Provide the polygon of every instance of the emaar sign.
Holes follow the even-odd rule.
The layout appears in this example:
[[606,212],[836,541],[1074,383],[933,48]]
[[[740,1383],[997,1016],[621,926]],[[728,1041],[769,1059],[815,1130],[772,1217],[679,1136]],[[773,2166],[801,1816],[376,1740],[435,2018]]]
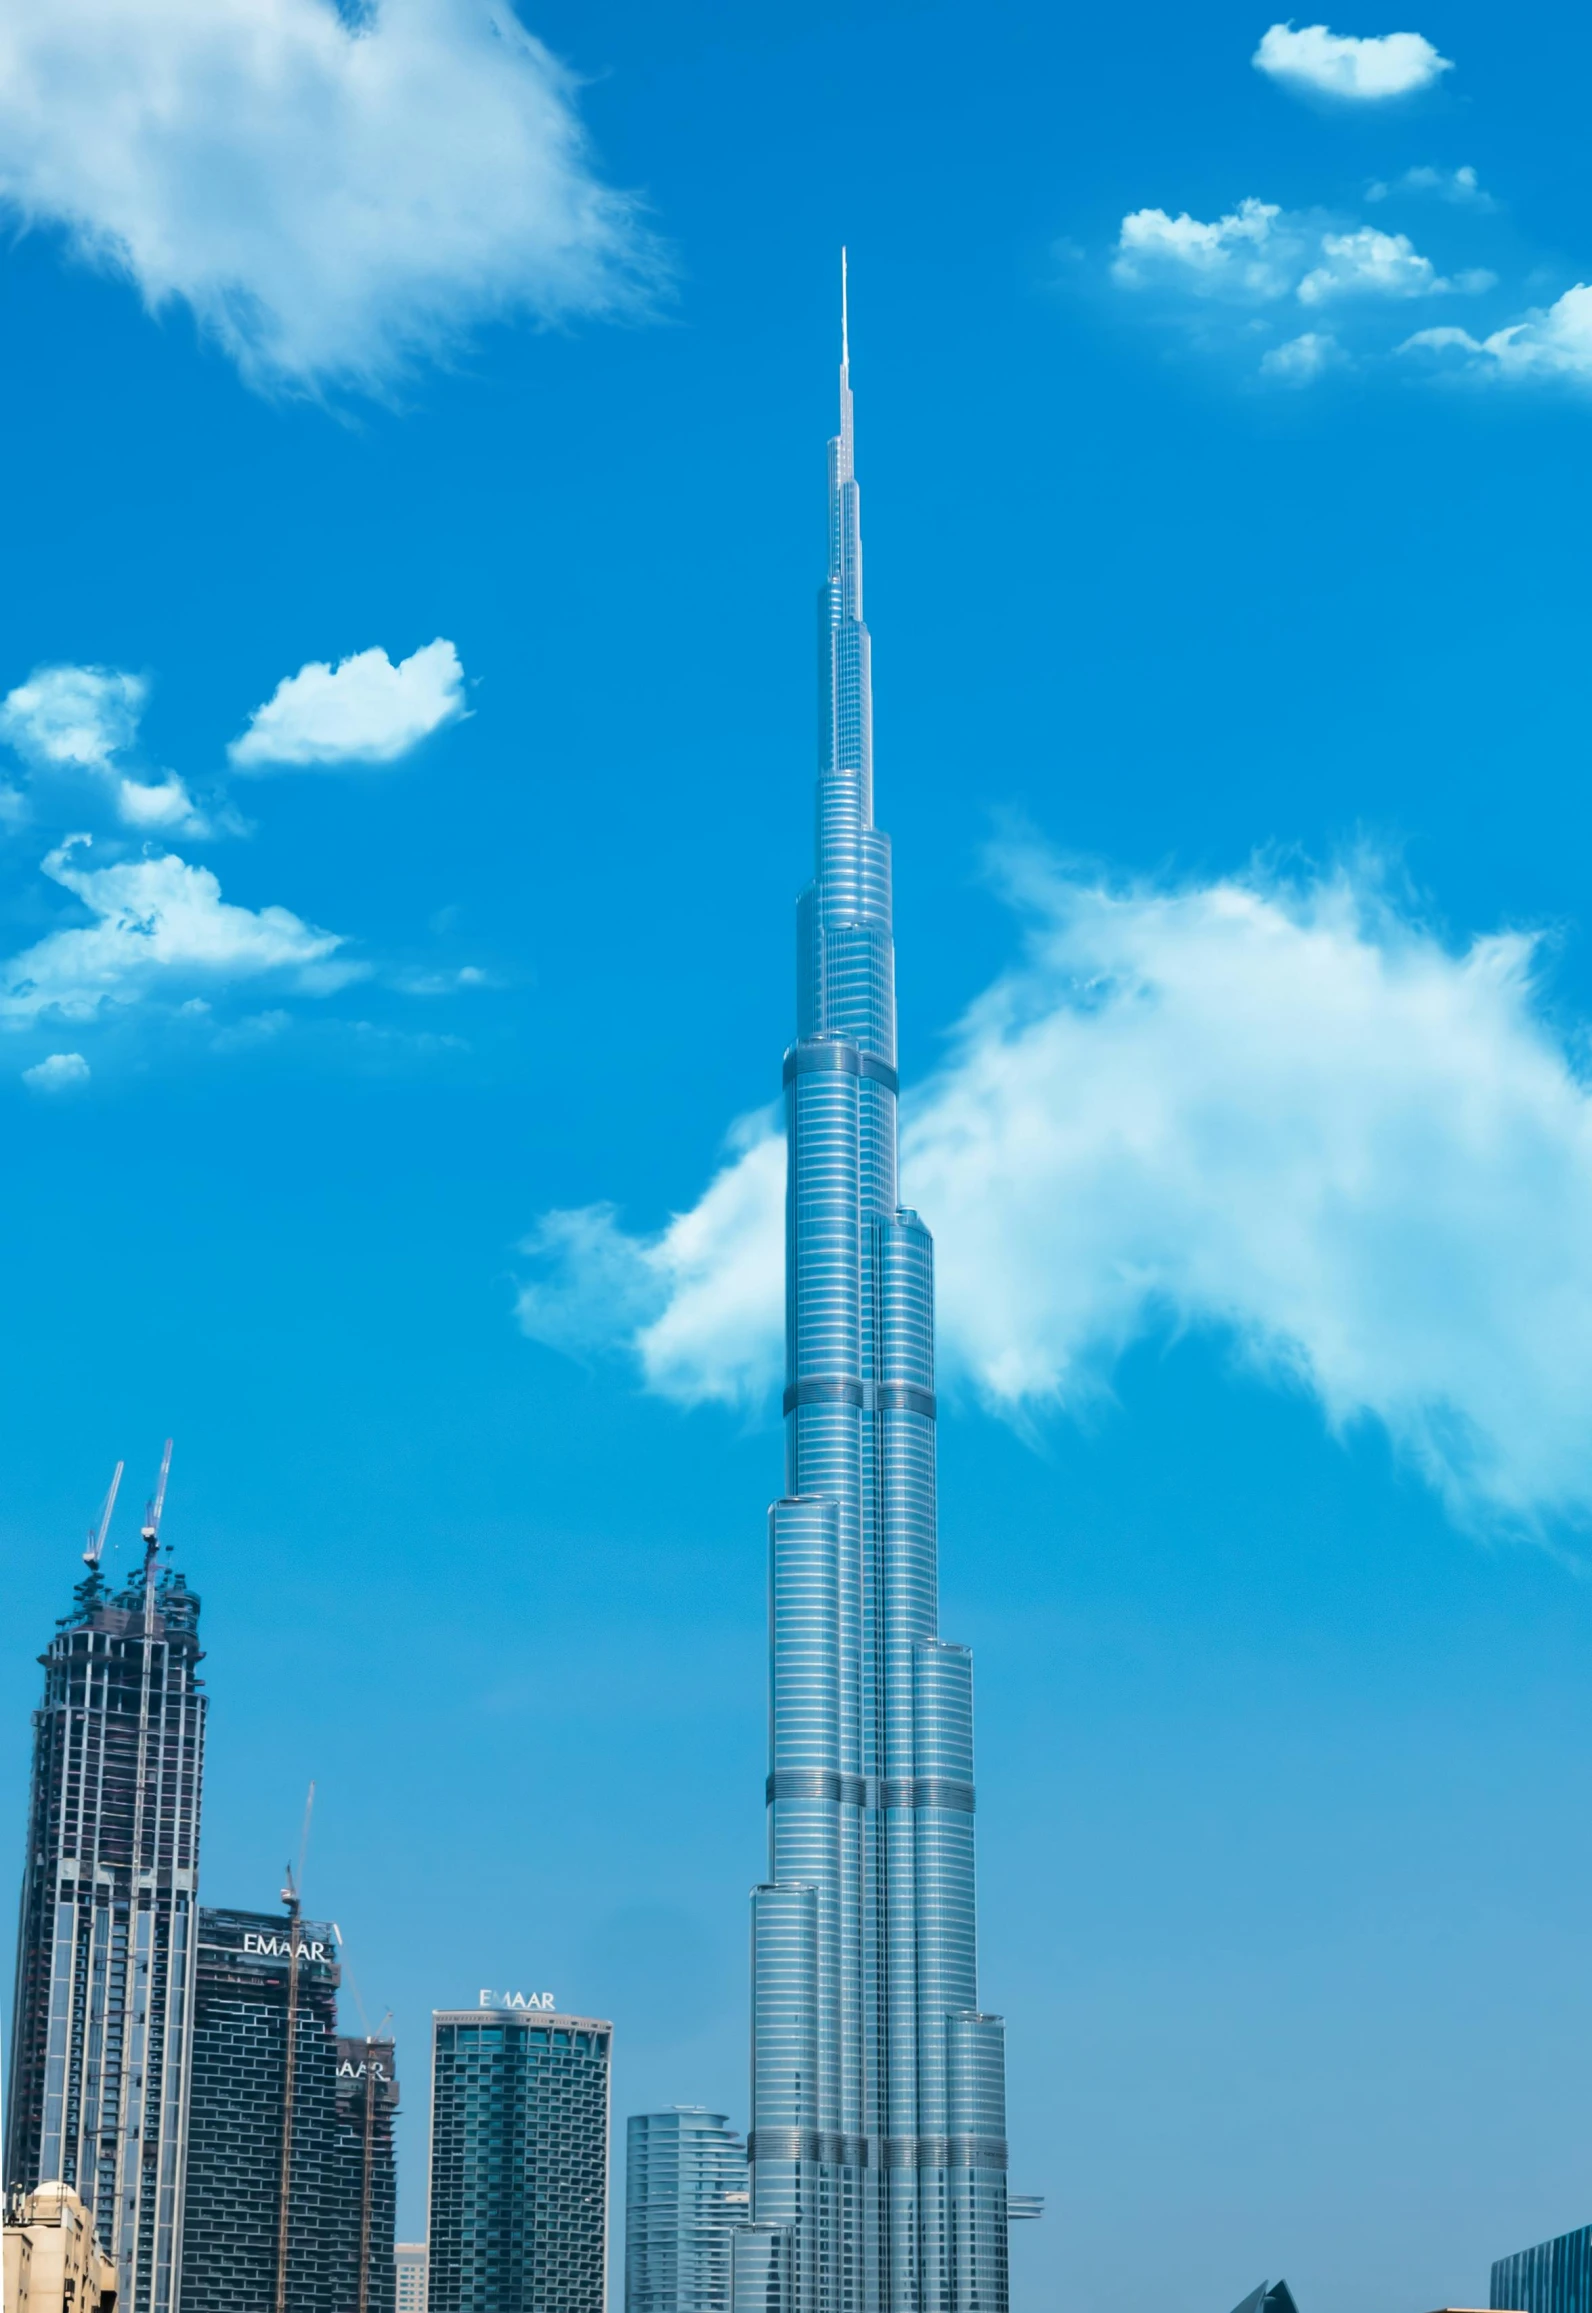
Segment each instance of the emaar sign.
[[550,2011],[555,2007],[554,1995],[549,1991],[528,1994],[517,1991],[496,1991],[482,1988],[479,1993],[479,2006],[484,2009],[505,2010],[529,2010]]

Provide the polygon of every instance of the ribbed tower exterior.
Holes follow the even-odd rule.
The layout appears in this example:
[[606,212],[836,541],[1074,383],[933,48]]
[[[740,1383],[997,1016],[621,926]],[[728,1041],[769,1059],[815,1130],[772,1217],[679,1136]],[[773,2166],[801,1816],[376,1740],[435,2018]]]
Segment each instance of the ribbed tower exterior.
[[783,1063],[788,1135],[786,1494],[770,1511],[771,1663],[768,1881],[753,1894],[752,2220],[736,2244],[737,2313],[1006,2313],[1007,2219],[1003,2023],[978,2009],[970,1653],[938,1637],[933,1248],[927,1228],[897,1197],[897,1067],[889,841],[873,822],[871,685],[845,319],[838,433],[829,445],[829,560],[820,596],[817,873],[798,903],[798,1034]]
[[198,1598],[150,1549],[139,1581],[113,1595],[94,1565],[42,1658],[46,1689],[37,1712],[7,2106],[5,2178],[8,2187],[57,2180],[76,2186],[118,2271],[118,2313],[176,2313],[192,2045],[198,1851],[206,1700],[199,1677]]

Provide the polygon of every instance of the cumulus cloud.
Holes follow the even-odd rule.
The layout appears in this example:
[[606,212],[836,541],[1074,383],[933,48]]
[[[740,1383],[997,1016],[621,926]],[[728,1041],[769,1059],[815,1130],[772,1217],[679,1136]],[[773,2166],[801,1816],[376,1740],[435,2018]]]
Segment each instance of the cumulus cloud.
[[1405,341],[1399,351],[1425,353],[1455,363],[1470,374],[1513,383],[1564,380],[1579,384],[1592,381],[1592,285],[1576,284],[1545,311],[1539,310],[1480,339],[1455,326],[1419,331]]
[[43,861],[44,872],[82,903],[93,922],[57,929],[0,967],[0,1024],[20,1029],[44,1017],[91,1020],[107,1006],[129,1005],[159,990],[282,974],[305,993],[325,993],[360,975],[362,967],[337,959],[343,936],[314,928],[277,905],[254,910],[224,901],[216,875],[168,853],[89,868],[80,857],[90,838],[77,835]]
[[1407,237],[1364,226],[1343,230],[1317,216],[1286,212],[1276,205],[1246,198],[1235,211],[1210,222],[1158,209],[1143,209],[1123,218],[1112,269],[1117,282],[1130,290],[1167,289],[1201,298],[1258,306],[1292,298],[1307,306],[1354,299],[1382,300],[1484,290],[1493,285],[1493,276],[1476,270],[1445,279]]
[[123,823],[142,829],[202,833],[210,831],[182,780],[170,772],[155,783],[127,777],[117,760],[135,745],[149,686],[141,675],[96,666],[63,664],[38,667],[0,702],[0,736],[35,770],[59,773],[83,772],[102,780]]
[[1262,357],[1260,368],[1263,375],[1287,385],[1303,386],[1313,382],[1331,369],[1343,366],[1347,358],[1337,340],[1330,334],[1308,331],[1270,350]]
[[[1112,887],[1017,855],[1007,866],[1030,923],[1025,952],[959,1023],[946,1063],[905,1105],[902,1188],[937,1233],[943,1361],[949,1378],[1014,1418],[1098,1400],[1130,1343],[1166,1326],[1219,1329],[1258,1370],[1312,1393],[1335,1429],[1374,1417],[1466,1523],[1531,1528],[1592,1513],[1592,1439],[1583,1387],[1592,1363],[1592,1095],[1535,1000],[1533,940],[1497,934],[1457,951],[1394,906],[1366,870],[1292,886],[1262,872],[1189,888]],[[648,1386],[683,1403],[760,1398],[780,1369],[783,1146],[770,1121],[749,1126],[699,1203],[652,1238],[627,1234],[607,1207],[547,1216],[529,1246],[538,1266],[518,1310],[527,1332],[567,1348],[620,1347],[637,1359]]]
[[115,757],[133,744],[147,695],[147,682],[139,675],[95,666],[56,665],[38,667],[0,702],[0,735],[28,762],[44,768],[78,768],[108,773]]
[[1477,171],[1473,166],[1463,165],[1450,170],[1428,165],[1410,167],[1396,180],[1372,182],[1367,188],[1366,198],[1375,203],[1395,198],[1402,193],[1429,195],[1454,205],[1470,207],[1490,214],[1497,206],[1492,196],[1480,186]]
[[659,270],[634,202],[600,182],[577,111],[575,78],[520,22],[507,0],[382,0],[379,8],[341,10],[330,0],[19,0],[0,15],[0,196],[24,221],[60,225],[83,258],[131,278],[152,310],[182,299],[256,386],[316,388],[336,380],[380,390],[418,356],[440,354],[482,318],[520,312],[544,319],[638,311]]
[[1348,232],[1323,234],[1320,261],[1297,285],[1299,302],[1309,305],[1355,296],[1412,298],[1457,291],[1477,294],[1495,285],[1495,276],[1481,270],[1469,271],[1451,280],[1440,277],[1429,259],[1415,250],[1405,234],[1391,235],[1369,226]]
[[75,1052],[49,1054],[45,1059],[21,1072],[22,1080],[33,1091],[43,1093],[57,1093],[79,1087],[89,1081],[92,1072],[84,1056]]
[[246,730],[227,750],[233,767],[250,772],[278,766],[330,766],[391,763],[409,752],[432,732],[465,714],[462,667],[453,642],[438,638],[395,666],[384,649],[372,647],[337,663],[311,662],[279,683],[271,698],[255,711]]
[[1256,68],[1293,91],[1348,102],[1382,102],[1424,90],[1453,67],[1424,36],[1406,31],[1365,38],[1334,35],[1324,24],[1299,29],[1279,22],[1266,31],[1251,61]]
[[1123,218],[1112,269],[1117,282],[1134,289],[1169,286],[1200,295],[1262,302],[1287,296],[1301,272],[1307,245],[1296,223],[1277,206],[1248,197],[1231,213],[1207,223],[1183,212],[1175,216],[1160,208],[1144,208]]

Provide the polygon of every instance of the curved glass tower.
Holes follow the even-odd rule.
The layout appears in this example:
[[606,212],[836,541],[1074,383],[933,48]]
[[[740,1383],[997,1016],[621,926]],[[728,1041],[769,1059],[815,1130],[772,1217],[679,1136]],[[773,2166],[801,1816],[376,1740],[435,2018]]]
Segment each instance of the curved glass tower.
[[977,2006],[970,1654],[937,1636],[933,1248],[924,1223],[897,1202],[897,1086],[889,839],[873,825],[871,691],[844,309],[839,432],[829,446],[829,568],[820,596],[817,873],[798,903],[798,1035],[783,1063],[788,1129],[786,1496],[770,1510],[771,1673],[770,1878],[753,1896],[752,2222],[736,2243],[736,2313],[1006,2313],[1008,2269],[1003,2024]]

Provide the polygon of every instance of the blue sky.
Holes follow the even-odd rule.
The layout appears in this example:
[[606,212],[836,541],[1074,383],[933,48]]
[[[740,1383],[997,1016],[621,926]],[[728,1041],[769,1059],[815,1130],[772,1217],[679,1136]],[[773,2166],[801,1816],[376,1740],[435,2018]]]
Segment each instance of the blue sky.
[[[791,1019],[791,901],[809,865],[812,639],[845,239],[876,675],[878,815],[895,840],[908,1189],[938,1234],[944,1326],[943,1629],[977,1648],[984,1998],[1011,2019],[1013,2182],[1050,2205],[1017,2239],[1016,2307],[1221,2309],[1283,2272],[1304,2308],[1480,2302],[1491,2257],[1591,2217],[1586,1943],[1592,1274],[1585,853],[1592,220],[1581,159],[1590,32],[1568,8],[1332,20],[1337,37],[1416,32],[1425,49],[1259,48],[1266,11],[526,3],[540,51],[467,0],[389,0],[350,32],[315,0],[29,0],[0,34],[0,189],[20,225],[5,247],[0,1096],[6,1158],[4,1811],[19,1842],[34,1666],[114,1459],[138,1499],[175,1434],[167,1528],[203,1597],[212,1713],[204,1877],[212,1901],[269,1905],[316,1778],[308,1902],[339,1921],[366,2009],[394,2009],[406,2093],[405,2228],[420,2222],[427,2011],[502,1981],[617,2019],[617,2111],[698,2099],[745,2120],[745,1892],[762,1867],[763,1509],[781,1469],[767,1374],[769,1102]],[[157,131],[109,90],[177,89]]]

